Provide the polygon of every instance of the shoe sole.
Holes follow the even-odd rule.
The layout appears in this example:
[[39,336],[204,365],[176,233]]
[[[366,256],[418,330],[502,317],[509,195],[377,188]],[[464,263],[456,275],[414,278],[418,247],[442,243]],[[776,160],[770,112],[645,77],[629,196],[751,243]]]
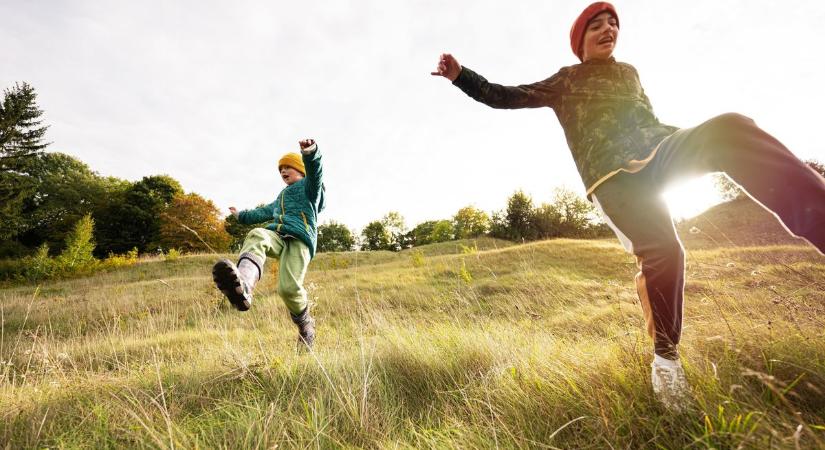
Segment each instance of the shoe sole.
[[234,308],[240,311],[247,311],[250,307],[250,303],[243,294],[240,277],[234,264],[230,261],[226,259],[221,259],[214,265],[212,270],[213,280],[218,288],[227,298]]

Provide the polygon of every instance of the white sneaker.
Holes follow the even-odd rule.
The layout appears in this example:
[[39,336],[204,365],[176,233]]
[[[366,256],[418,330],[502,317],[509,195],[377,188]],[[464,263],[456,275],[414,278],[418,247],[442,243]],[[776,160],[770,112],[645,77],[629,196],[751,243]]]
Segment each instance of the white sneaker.
[[658,400],[668,409],[674,412],[682,412],[688,407],[690,390],[682,367],[680,361],[667,360],[656,355],[652,364],[652,385],[654,393]]

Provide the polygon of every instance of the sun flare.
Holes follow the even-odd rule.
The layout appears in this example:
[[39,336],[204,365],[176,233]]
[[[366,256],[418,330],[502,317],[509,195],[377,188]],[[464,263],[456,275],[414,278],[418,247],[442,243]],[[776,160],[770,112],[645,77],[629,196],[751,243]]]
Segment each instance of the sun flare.
[[689,180],[672,186],[665,191],[663,195],[673,218],[677,220],[690,218],[698,215],[711,207],[716,205],[724,201],[714,182],[714,176],[711,174]]

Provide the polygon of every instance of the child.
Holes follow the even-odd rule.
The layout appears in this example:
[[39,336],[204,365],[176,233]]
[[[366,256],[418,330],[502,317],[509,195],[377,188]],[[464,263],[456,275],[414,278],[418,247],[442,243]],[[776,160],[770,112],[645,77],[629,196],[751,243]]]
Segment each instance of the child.
[[272,221],[266,228],[256,228],[249,232],[244,241],[237,266],[227,259],[221,259],[213,267],[213,280],[234,307],[241,311],[246,311],[251,307],[253,287],[263,274],[263,267],[267,256],[280,260],[278,292],[289,310],[293,321],[299,328],[299,343],[312,348],[315,336],[315,321],[309,314],[307,296],[303,284],[308,265],[316,250],[317,236],[317,215],[324,207],[324,187],[322,181],[321,155],[317,145],[311,138],[299,142],[302,155],[288,153],[279,160],[278,167],[281,177],[287,185],[273,203],[252,210],[238,211],[233,207],[229,208],[241,224],[254,224]]
[[589,5],[576,20],[570,33],[572,51],[583,63],[562,68],[550,78],[528,85],[504,86],[491,83],[466,67],[462,67],[450,54],[442,54],[434,75],[446,77],[472,98],[494,108],[553,108],[565,132],[568,143],[590,200],[601,210],[626,249],[636,255],[640,270],[635,279],[649,333],[654,340],[652,379],[654,392],[666,406],[679,410],[684,406],[688,389],[677,350],[682,327],[682,308],[684,280],[684,254],[667,208],[660,195],[666,185],[679,178],[723,171],[764,206],[777,214],[791,232],[808,240],[821,252],[825,251],[825,180],[795,157],[777,140],[762,130],[749,118],[736,114],[724,114],[693,128],[679,129],[659,122],[641,85],[635,68],[612,57],[619,31],[619,19],[614,7],[605,1]]

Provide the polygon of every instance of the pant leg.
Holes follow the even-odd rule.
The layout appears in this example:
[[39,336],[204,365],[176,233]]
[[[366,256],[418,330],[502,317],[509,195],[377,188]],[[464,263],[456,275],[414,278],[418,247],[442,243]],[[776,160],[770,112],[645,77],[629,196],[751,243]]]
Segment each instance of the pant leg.
[[309,247],[300,240],[292,238],[284,241],[284,248],[281,254],[280,259],[279,281],[278,292],[287,307],[292,314],[296,315],[305,310],[308,304],[306,291],[303,286],[303,283],[311,257]]
[[797,158],[779,141],[758,127],[750,118],[737,114],[723,114],[696,127],[680,130],[662,142],[656,155],[650,163],[650,169],[657,182],[663,184],[683,176],[697,175],[712,172],[724,172],[760,204],[776,214],[789,231],[808,240],[821,252],[825,254],[825,179]]
[[670,359],[678,358],[677,346],[681,336],[683,308],[684,273],[684,253],[676,232],[668,209],[660,195],[661,189],[652,185],[646,173],[643,171],[635,174],[621,173],[614,176],[597,189],[593,196],[595,202],[605,215],[611,227],[628,250],[636,256],[640,270],[635,278],[637,290],[644,314],[648,333],[653,339],[656,353]]
[[257,264],[262,274],[264,265],[267,256],[274,258],[279,258],[284,248],[284,240],[276,232],[263,228],[255,228],[248,233],[243,243],[240,256],[249,258]]

